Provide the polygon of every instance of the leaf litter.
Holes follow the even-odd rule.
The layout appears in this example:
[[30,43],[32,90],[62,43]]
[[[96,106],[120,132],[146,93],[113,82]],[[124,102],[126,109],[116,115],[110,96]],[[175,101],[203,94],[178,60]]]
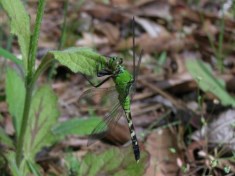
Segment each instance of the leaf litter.
[[[197,4],[191,0],[187,2],[176,0],[167,1],[141,0],[136,1],[128,0],[100,1],[85,1],[81,4],[74,0],[70,0],[67,17],[66,41],[64,48],[72,46],[92,47],[105,56],[118,55],[124,58],[129,68],[130,64],[132,42],[130,22],[134,15],[136,19],[136,43],[139,51],[144,48],[143,62],[140,68],[140,74],[138,79],[137,90],[132,107],[134,123],[143,152],[148,151],[148,156],[143,161],[144,171],[138,172],[142,175],[199,175],[210,173],[217,176],[225,174],[224,168],[229,167],[230,173],[234,172],[234,160],[226,159],[234,150],[234,112],[232,107],[214,103],[220,97],[214,92],[209,91],[215,88],[207,81],[202,84],[208,85],[206,90],[199,86],[198,81],[205,81],[205,79],[191,75],[187,68],[186,63],[201,60],[211,65],[212,74],[224,81],[224,90],[228,92],[230,96],[234,98],[234,49],[233,44],[235,39],[233,30],[235,26],[233,13],[231,9],[224,11],[224,19],[221,14],[221,5],[216,1],[204,0]],[[121,119],[111,134],[102,142],[96,144],[91,148],[86,147],[85,136],[72,135],[56,146],[42,157],[37,158],[42,166],[49,168],[48,172],[58,174],[64,172],[59,169],[62,165],[56,163],[55,158],[59,159],[66,155],[63,151],[67,149],[72,149],[72,153],[78,156],[79,162],[87,162],[89,158],[96,157],[90,151],[99,153],[98,161],[107,160],[106,153],[111,152],[110,156],[119,154],[123,145],[129,141],[128,135],[128,129],[125,123],[125,119]],[[81,75],[71,73],[67,70],[59,66],[52,84],[59,98],[61,113],[60,121],[84,117],[91,113],[88,106],[80,110],[77,101],[83,90],[87,89],[89,85]],[[42,30],[39,43],[40,52],[46,53],[50,49],[56,50],[60,39],[63,9],[63,1],[48,1],[42,26]],[[166,61],[162,66],[161,74],[155,72],[162,51],[167,53]],[[27,7],[33,19],[36,13],[35,8],[37,1],[29,1]],[[218,62],[217,57],[222,55],[224,66],[224,72],[220,73],[217,66]],[[221,20],[224,20],[224,43],[220,46]],[[125,166],[117,164],[115,170],[117,174],[124,174]],[[12,135],[8,120],[1,122],[6,128],[7,133]],[[13,51],[17,53],[19,49],[17,44],[13,42]],[[0,112],[8,119],[8,115],[4,107]],[[87,165],[82,163],[82,175]],[[107,167],[104,174],[112,173]],[[218,160],[218,164],[214,166],[210,163]],[[112,145],[120,146],[116,149],[112,149]],[[103,174],[98,167],[97,174]],[[102,110],[99,115],[106,114]],[[138,175],[129,171],[129,175],[134,174]],[[223,52],[219,53],[221,46]],[[5,107],[1,100],[1,106]],[[93,163],[89,160],[88,165]],[[47,75],[41,80],[43,82]],[[107,82],[106,86],[112,84]],[[48,159],[43,160],[46,155]]]

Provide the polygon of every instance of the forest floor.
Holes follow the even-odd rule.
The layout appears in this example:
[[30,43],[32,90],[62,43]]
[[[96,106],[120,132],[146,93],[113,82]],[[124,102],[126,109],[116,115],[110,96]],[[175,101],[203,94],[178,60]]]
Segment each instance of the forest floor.
[[[123,58],[125,67],[132,72],[133,41],[132,21],[135,17],[135,31],[136,56],[137,60],[143,48],[143,53],[136,88],[131,107],[132,116],[138,140],[140,144],[142,161],[140,165],[144,170],[133,172],[124,172],[132,168],[125,165],[125,158],[134,158],[131,150],[129,130],[125,118],[121,118],[109,132],[102,141],[98,141],[91,146],[87,146],[87,136],[68,135],[63,140],[44,150],[37,157],[37,162],[42,166],[44,175],[66,175],[67,170],[76,174],[81,167],[71,165],[76,160],[82,167],[82,162],[86,161],[87,167],[91,168],[98,163],[108,163],[119,157],[123,158],[123,163],[107,168],[97,166],[94,175],[110,175],[121,174],[154,176],[197,175],[229,176],[235,174],[235,112],[234,108],[235,72],[235,5],[233,1],[205,0],[201,1],[161,0],[112,0],[80,1],[70,0],[65,2],[61,0],[55,1],[49,0],[46,4],[39,41],[39,49],[37,55],[37,62],[41,63],[41,58],[50,50],[61,50],[71,47],[88,47],[93,48],[99,53],[106,56],[117,56]],[[75,74],[63,66],[58,64],[49,70],[38,80],[38,85],[50,82],[59,99],[60,115],[59,121],[65,121],[72,118],[86,118],[93,114],[103,116],[108,109],[95,104],[99,97],[94,97],[95,113],[91,111],[88,106],[81,107],[78,102],[81,93],[92,87],[81,74]],[[8,111],[7,103],[3,98],[0,102],[0,113],[6,119],[1,124],[8,135],[14,136],[11,117]],[[0,39],[2,46],[6,47],[9,34],[7,17],[4,13],[0,12],[2,20],[1,30],[3,34]],[[37,0],[28,0],[25,6],[33,22],[36,18]],[[13,38],[9,49],[17,56],[20,52],[16,38]],[[3,70],[0,80],[0,94],[4,97],[4,82],[5,74]],[[0,69],[4,70],[6,65],[12,66],[11,62],[6,62],[0,57]],[[112,81],[105,83],[102,87],[113,86]],[[105,158],[107,151],[113,152],[109,159]],[[66,168],[66,163],[70,163],[70,167]],[[135,165],[133,160],[129,165]]]

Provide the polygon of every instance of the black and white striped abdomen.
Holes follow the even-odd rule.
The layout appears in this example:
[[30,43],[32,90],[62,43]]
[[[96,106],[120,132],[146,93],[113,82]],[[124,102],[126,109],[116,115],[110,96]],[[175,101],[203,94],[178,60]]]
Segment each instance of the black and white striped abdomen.
[[140,158],[140,152],[138,142],[135,131],[134,126],[132,120],[131,113],[129,112],[125,112],[128,124],[131,137],[133,150],[135,156],[135,160],[138,162]]

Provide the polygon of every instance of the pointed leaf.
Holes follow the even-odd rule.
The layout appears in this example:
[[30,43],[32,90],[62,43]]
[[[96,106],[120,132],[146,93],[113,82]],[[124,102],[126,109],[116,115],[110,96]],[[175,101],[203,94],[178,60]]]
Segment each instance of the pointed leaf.
[[29,16],[26,11],[24,7],[22,2],[19,0],[1,0],[0,2],[7,13],[10,19],[11,29],[11,33],[15,34],[18,38],[19,43],[21,50],[23,58],[24,66],[26,70],[27,68],[27,60],[29,51],[30,39],[30,23]]
[[78,135],[87,135],[91,134],[91,133],[96,126],[102,121],[101,118],[96,117],[92,117],[88,119],[83,119],[75,118],[68,120],[64,122],[61,122],[55,125],[52,130],[53,134],[58,135],[63,135],[61,136],[69,135],[73,135],[71,134]]
[[64,159],[65,160],[65,164],[67,172],[67,173],[71,173],[66,175],[78,175],[79,170],[80,168],[80,164],[79,159],[75,156],[77,155],[73,155],[72,151],[71,153],[66,152],[66,155]]
[[132,176],[142,176],[144,173],[146,165],[145,165],[147,158],[147,154],[144,152],[141,153],[142,155],[139,163],[137,164],[134,158],[132,151],[126,148],[121,149],[121,150],[117,148],[113,148],[109,150],[102,153],[98,155],[89,153],[84,157],[80,167],[79,174],[77,174],[83,176],[90,175],[88,176],[104,175],[108,175],[121,176],[125,175]]
[[233,105],[231,106],[235,107],[235,98],[228,94],[225,88],[225,83],[217,78],[214,77],[210,68],[209,65],[205,64],[201,61],[197,59],[198,60],[187,60],[186,65],[187,68],[190,73],[197,82],[199,86],[203,91],[212,93],[219,98],[222,104],[226,106],[227,105]]
[[13,142],[11,138],[6,134],[4,130],[0,127],[0,143],[2,143],[6,145],[11,148],[14,148]]
[[56,140],[51,131],[52,126],[57,122],[57,119],[59,115],[59,113],[57,105],[57,97],[49,86],[45,86],[36,91],[36,92],[33,98],[30,110],[30,117],[27,129],[25,138],[27,139],[24,144],[24,151],[25,159],[27,160],[31,160],[35,157],[36,153],[40,151],[42,147],[49,145],[51,145]]
[[14,152],[10,152],[6,154],[6,157],[8,161],[8,166],[11,172],[12,176],[22,176],[24,175],[22,171],[18,168],[15,160],[15,154]]
[[8,51],[0,47],[0,55],[7,59],[8,59],[12,61],[16,64],[18,65],[22,65],[22,60],[19,59],[14,55]]
[[23,81],[20,77],[15,70],[9,68],[7,69],[6,82],[6,99],[9,107],[9,111],[13,118],[13,123],[16,131],[16,135],[19,136],[21,122],[22,120],[24,105],[25,94],[25,89]]
[[97,73],[97,68],[98,70],[105,65],[105,57],[97,53],[91,49],[89,48],[70,48],[63,51],[51,51],[50,54],[52,54],[56,60],[57,60],[63,65],[67,67],[72,71],[76,73],[79,72],[86,75],[90,76],[98,74]]
[[34,176],[41,176],[40,171],[39,173],[38,167],[35,163],[28,160],[26,162],[28,166],[29,169]]

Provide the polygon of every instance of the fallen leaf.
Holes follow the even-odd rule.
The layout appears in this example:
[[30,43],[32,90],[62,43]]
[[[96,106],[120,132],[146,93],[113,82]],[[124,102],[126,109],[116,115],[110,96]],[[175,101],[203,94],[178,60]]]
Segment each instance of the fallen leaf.
[[115,26],[110,23],[105,22],[103,23],[99,23],[95,25],[95,28],[105,35],[106,35],[107,39],[108,38],[110,44],[111,42],[112,46],[114,44],[119,40],[120,34],[119,29]]
[[179,168],[178,169],[176,161],[177,157],[177,153],[172,153],[169,148],[173,148],[176,149],[176,137],[171,133],[169,129],[161,129],[157,131],[153,131],[148,137],[145,146],[150,155],[150,164],[145,174],[147,176],[165,176],[163,175],[171,176],[175,176]]
[[94,34],[88,33],[83,33],[83,39],[77,41],[76,44],[78,46],[83,46],[90,47],[102,45],[108,44],[109,42],[107,38],[98,36]]
[[192,134],[191,138],[197,141],[206,138],[208,139],[208,142],[217,145],[224,145],[232,150],[235,150],[235,140],[234,135],[235,115],[235,110],[228,110],[228,111],[221,113],[217,119],[210,123],[206,126],[204,126],[199,130]]

